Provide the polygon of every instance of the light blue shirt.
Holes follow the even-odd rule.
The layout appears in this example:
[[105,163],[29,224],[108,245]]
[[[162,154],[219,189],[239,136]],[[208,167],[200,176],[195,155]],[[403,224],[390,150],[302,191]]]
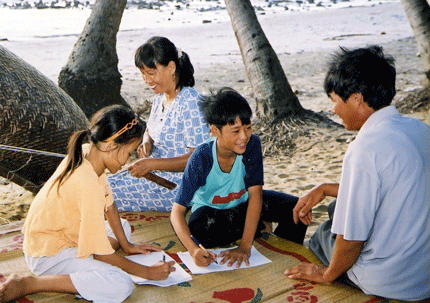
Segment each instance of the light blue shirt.
[[348,277],[366,293],[394,299],[409,300],[420,300],[430,297],[430,127],[415,119],[401,116],[393,105],[374,112],[361,128],[355,140],[350,144],[344,158],[341,178],[332,228],[333,233],[343,235],[345,240],[364,241],[363,249],[357,261],[348,272]]
[[246,189],[244,180],[245,174],[245,167],[242,161],[243,155],[237,155],[233,165],[231,171],[227,173],[221,170],[218,162],[216,148],[216,138],[211,138],[215,142],[212,146],[212,155],[214,163],[207,177],[208,182],[197,190],[191,201],[192,211],[193,212],[200,207],[209,205],[213,208],[220,209],[229,209],[236,206],[241,203],[246,202],[248,198],[248,193]]

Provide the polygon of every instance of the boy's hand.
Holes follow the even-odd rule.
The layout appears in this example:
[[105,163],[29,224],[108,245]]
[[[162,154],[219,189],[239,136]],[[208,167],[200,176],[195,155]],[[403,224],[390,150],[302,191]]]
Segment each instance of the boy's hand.
[[244,261],[247,266],[249,266],[249,259],[251,255],[250,250],[251,249],[244,248],[240,246],[234,249],[224,251],[219,254],[220,257],[224,257],[220,263],[222,265],[228,261],[228,265],[226,266],[231,267],[236,261],[237,263],[236,268],[239,268]]
[[197,249],[191,254],[191,251],[190,253],[194,261],[197,266],[201,267],[205,267],[209,266],[212,262],[216,261],[217,256],[215,253],[208,251],[204,251],[204,250],[200,248],[198,249]]
[[175,263],[174,261],[165,262],[161,261],[158,262],[149,267],[149,276],[144,278],[151,280],[163,280],[167,279],[171,272],[177,271],[175,270],[177,269],[173,267]]
[[155,252],[160,251],[163,249],[159,246],[147,243],[136,244],[128,243],[129,244],[125,247],[122,247],[123,249],[126,254],[144,254],[146,255],[152,253],[150,252]]

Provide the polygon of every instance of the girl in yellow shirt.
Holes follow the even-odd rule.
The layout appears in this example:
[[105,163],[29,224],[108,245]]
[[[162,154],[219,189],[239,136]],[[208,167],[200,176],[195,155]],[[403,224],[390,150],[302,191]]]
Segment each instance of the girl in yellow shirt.
[[[132,152],[141,144],[144,128],[131,110],[121,106],[112,106],[101,110],[94,115],[89,129],[76,132],[70,139],[68,155],[36,196],[32,203],[23,228],[24,238],[23,249],[27,263],[34,276],[19,277],[13,273],[6,282],[0,286],[0,302],[6,302],[35,292],[61,292],[78,294],[88,301],[101,302],[121,302],[131,295],[133,288],[133,282],[127,273],[151,280],[164,280],[174,269],[173,262],[159,262],[150,267],[135,263],[119,255],[115,251],[121,246],[126,253],[148,253],[161,250],[160,247],[146,243],[138,245],[130,243],[130,227],[125,220],[121,221],[104,173],[106,169],[115,174],[128,160]],[[90,144],[83,144],[88,138]]]

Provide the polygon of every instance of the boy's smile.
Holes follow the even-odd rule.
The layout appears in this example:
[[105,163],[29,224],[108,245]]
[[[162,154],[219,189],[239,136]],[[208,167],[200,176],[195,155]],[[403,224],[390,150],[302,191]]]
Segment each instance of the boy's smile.
[[224,125],[220,130],[214,126],[214,129],[211,128],[212,131],[217,138],[217,150],[221,155],[226,157],[244,153],[246,149],[247,144],[251,136],[252,132],[252,128],[250,124],[243,125],[241,120],[237,116],[233,125],[229,124]]

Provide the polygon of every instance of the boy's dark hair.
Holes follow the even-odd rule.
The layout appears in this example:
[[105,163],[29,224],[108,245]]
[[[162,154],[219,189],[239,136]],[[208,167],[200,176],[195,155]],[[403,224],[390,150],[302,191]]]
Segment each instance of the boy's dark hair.
[[215,125],[220,131],[223,126],[228,124],[233,125],[238,116],[243,125],[247,125],[251,123],[252,111],[246,99],[233,89],[226,87],[224,87],[214,93],[212,91],[210,95],[203,97],[202,107],[205,121],[210,125]]
[[176,88],[181,88],[186,86],[193,87],[195,83],[193,66],[190,61],[189,56],[184,52],[178,49],[168,38],[156,36],[151,38],[144,44],[137,49],[135,55],[135,66],[140,69],[145,66],[152,69],[156,68],[155,63],[166,66],[172,61],[175,62],[176,68],[176,74],[178,81]]
[[394,59],[390,56],[384,56],[383,48],[379,46],[370,46],[370,47],[351,50],[343,48],[334,55],[329,65],[329,70],[325,78],[324,85],[325,92],[329,95],[332,92],[341,97],[344,102],[354,93],[361,93],[365,102],[374,110],[378,110],[390,104],[396,93],[395,85],[396,73]]

